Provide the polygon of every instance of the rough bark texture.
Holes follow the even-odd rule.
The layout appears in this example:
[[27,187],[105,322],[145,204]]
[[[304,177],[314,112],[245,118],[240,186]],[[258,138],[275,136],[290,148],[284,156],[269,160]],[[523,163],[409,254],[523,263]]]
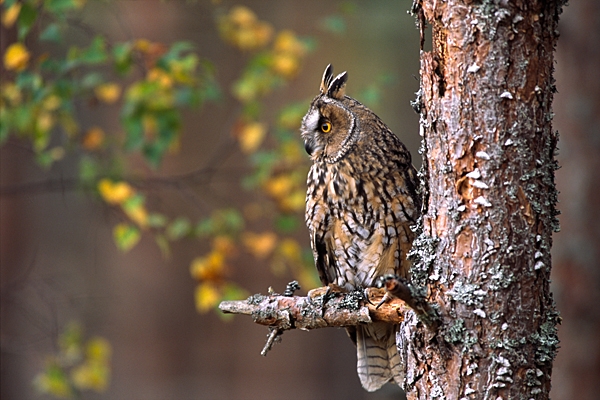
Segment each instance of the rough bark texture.
[[422,329],[417,321],[406,319],[397,338],[407,367],[406,391],[409,399],[543,399],[548,397],[552,364],[557,348],[556,326],[558,318],[549,288],[552,234],[557,228],[554,176],[557,135],[552,130],[553,54],[557,36],[556,29],[561,2],[541,1],[424,1],[416,11],[432,28],[433,51],[421,53],[421,122],[423,138],[424,174],[429,190],[425,195],[423,231],[414,244],[413,283],[428,287],[431,301],[438,304],[443,323],[436,335]]

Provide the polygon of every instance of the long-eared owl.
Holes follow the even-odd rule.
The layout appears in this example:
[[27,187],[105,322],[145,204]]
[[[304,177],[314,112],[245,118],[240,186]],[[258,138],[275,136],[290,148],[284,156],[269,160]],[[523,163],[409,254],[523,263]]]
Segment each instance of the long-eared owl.
[[[407,279],[410,264],[406,256],[411,247],[414,235],[410,228],[416,221],[420,212],[417,173],[411,162],[411,155],[404,145],[376,114],[355,99],[345,95],[346,71],[333,78],[332,65],[327,65],[320,86],[320,94],[315,97],[302,121],[301,134],[312,163],[307,180],[306,219],[316,266],[323,285],[335,284],[350,291],[373,286],[378,276],[393,273]],[[373,392],[392,379],[401,384],[403,376],[395,338],[398,325],[378,322],[348,330],[357,347],[357,370],[363,388]]]

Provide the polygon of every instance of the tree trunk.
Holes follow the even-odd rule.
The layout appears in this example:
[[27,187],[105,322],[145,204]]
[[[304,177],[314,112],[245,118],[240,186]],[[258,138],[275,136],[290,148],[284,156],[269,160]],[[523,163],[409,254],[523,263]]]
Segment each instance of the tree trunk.
[[422,232],[413,245],[413,282],[429,290],[429,299],[438,305],[442,325],[436,334],[422,327],[416,318],[404,322],[398,335],[399,347],[407,368],[406,388],[408,399],[548,399],[552,364],[558,345],[556,326],[559,320],[549,288],[552,233],[558,229],[554,177],[557,134],[552,131],[553,67],[557,24],[562,5],[560,1],[495,1],[473,2],[424,0],[415,10],[420,19],[432,26],[433,51],[421,53],[421,98],[419,102],[423,140],[425,195]]

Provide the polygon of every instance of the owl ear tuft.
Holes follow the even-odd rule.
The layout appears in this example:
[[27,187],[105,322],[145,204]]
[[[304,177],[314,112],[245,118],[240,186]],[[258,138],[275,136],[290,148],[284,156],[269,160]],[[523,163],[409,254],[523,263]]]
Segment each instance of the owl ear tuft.
[[321,94],[326,94],[328,90],[330,84],[333,77],[333,68],[331,64],[328,64],[324,72],[320,86],[320,90]]
[[348,77],[346,70],[335,77],[331,82],[328,89],[327,94],[329,97],[334,98],[340,100],[344,97],[346,84]]

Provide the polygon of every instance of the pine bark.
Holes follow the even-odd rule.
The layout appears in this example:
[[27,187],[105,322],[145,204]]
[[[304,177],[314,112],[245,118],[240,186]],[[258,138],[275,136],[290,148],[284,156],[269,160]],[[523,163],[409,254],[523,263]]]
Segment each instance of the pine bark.
[[552,130],[553,68],[557,24],[562,5],[560,1],[424,1],[414,7],[418,19],[432,28],[433,51],[421,52],[421,89],[416,106],[420,112],[423,143],[425,193],[422,231],[413,246],[412,283],[427,288],[430,301],[437,305],[442,324],[436,333],[422,327],[416,318],[404,320],[398,335],[399,349],[407,367],[405,390],[409,399],[548,399],[553,360],[558,346],[556,327],[559,320],[549,288],[552,235],[558,228],[554,179],[557,134]]

